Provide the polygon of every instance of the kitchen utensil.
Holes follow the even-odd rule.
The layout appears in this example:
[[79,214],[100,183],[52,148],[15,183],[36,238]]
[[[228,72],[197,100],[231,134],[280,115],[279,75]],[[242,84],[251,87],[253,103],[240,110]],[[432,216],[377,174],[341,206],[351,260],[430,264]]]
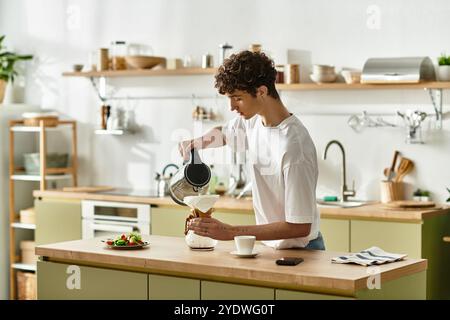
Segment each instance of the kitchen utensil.
[[337,75],[335,74],[318,74],[312,73],[310,76],[311,80],[316,83],[331,83],[336,81]]
[[169,185],[169,194],[175,202],[181,205],[187,205],[184,202],[184,198],[188,196],[197,196],[206,194],[208,190],[208,186],[211,176],[210,168],[202,162],[197,150],[194,147],[191,151],[190,163],[184,162],[184,164],[175,174],[170,180]]
[[397,111],[397,113],[404,121],[406,130],[406,143],[412,144],[416,143],[420,144],[423,143],[421,136],[421,124],[427,116],[426,112],[408,110],[404,113]]
[[227,43],[223,44],[220,44],[219,47],[219,65],[221,65],[228,56],[227,50],[229,50],[233,48],[233,46]]
[[125,56],[125,60],[128,65],[133,68],[138,69],[150,69],[160,64],[164,64],[166,60],[166,59],[162,57],[152,56],[141,56],[138,55],[134,56]]
[[200,248],[205,249],[213,249],[217,245],[218,241],[214,239],[207,237],[196,235],[192,230],[188,230],[188,223],[191,219],[201,217],[199,218],[204,218],[211,217],[212,213],[214,210],[212,207],[219,198],[219,195],[202,195],[200,196],[188,196],[184,198],[184,203],[193,209],[193,214],[189,215],[185,222],[185,239],[186,243],[190,248],[195,250]]
[[400,152],[396,150],[394,154],[393,160],[392,161],[390,169],[389,167],[388,177],[388,181],[390,181],[394,178],[395,174],[395,166],[399,153]]
[[361,73],[361,71],[349,70],[342,70],[341,73],[344,79],[347,84],[360,83]]
[[173,175],[173,173],[167,173],[168,168],[174,168],[177,170],[180,168],[176,165],[171,163],[171,164],[166,165],[163,169],[162,174],[156,173],[156,175],[155,179],[157,182],[157,186],[158,196],[160,197],[164,197],[169,195],[169,182]]
[[388,203],[393,201],[400,200],[404,199],[404,186],[403,182],[385,181],[381,181],[380,186],[380,190],[381,202],[384,203]]
[[402,157],[402,158],[399,165],[397,169],[397,173],[394,180],[396,182],[401,182],[406,174],[407,174],[412,171],[414,167],[414,162],[409,159]]
[[[384,168],[383,171],[384,176],[387,178],[389,177],[390,169],[391,168]],[[396,171],[395,174],[396,176]]]
[[435,207],[436,204],[432,201],[420,201],[406,200],[403,200],[399,201],[394,201],[386,204],[384,205],[393,208],[428,208]]

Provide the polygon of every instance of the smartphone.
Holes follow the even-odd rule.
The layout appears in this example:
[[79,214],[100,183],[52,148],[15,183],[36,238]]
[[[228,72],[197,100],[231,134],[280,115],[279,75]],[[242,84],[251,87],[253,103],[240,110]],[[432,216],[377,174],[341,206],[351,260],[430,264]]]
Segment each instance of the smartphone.
[[283,257],[277,260],[276,259],[276,264],[279,265],[285,265],[294,266],[304,261],[303,258],[295,257]]

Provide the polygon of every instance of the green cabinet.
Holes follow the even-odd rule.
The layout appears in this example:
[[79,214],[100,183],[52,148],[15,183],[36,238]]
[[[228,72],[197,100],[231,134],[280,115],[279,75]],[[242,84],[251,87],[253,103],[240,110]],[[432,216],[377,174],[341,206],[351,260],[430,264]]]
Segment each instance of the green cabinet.
[[148,274],[91,267],[66,264],[44,261],[38,261],[37,266],[37,292],[39,300],[60,299],[66,300],[95,299],[115,300],[116,299],[126,300],[130,299],[137,300],[146,300],[148,297]]
[[421,250],[422,236],[421,232],[422,224],[418,223],[385,222],[383,221],[365,221],[351,220],[351,252],[357,252],[363,250],[372,246],[376,246],[381,248],[386,251],[397,253],[402,253],[407,254],[411,258],[421,258]]
[[321,219],[320,224],[320,229],[324,239],[325,247],[327,251],[345,252],[350,252],[350,220],[334,219]]
[[352,299],[354,298],[333,295],[314,293],[297,291],[280,289],[276,289],[275,292],[275,299],[278,300],[347,300]]
[[[151,209],[151,234],[154,235],[184,237],[185,220],[190,214],[190,209],[187,207],[179,208],[160,208],[156,207]],[[221,211],[215,211],[212,216],[213,217],[225,223],[235,225],[255,225],[254,213],[229,212]]]
[[426,272],[427,299],[450,299],[450,275],[447,270],[450,270],[450,246],[446,245],[442,240],[443,236],[450,230],[450,219],[449,215],[440,215],[424,219],[421,223],[413,223],[373,221],[352,220],[350,237],[351,241],[350,247],[352,252],[356,252],[372,246],[377,246],[388,252],[403,253],[408,254],[408,258],[422,258],[428,260],[427,273]]
[[148,287],[149,291],[148,296],[150,300],[200,300],[200,281],[201,280],[161,275],[149,274],[148,281]]
[[35,199],[36,223],[35,237],[36,245],[46,244],[74,240],[78,240],[82,238],[81,207],[81,203],[79,200],[65,199]]
[[274,289],[270,288],[236,284],[227,283],[210,281],[201,281],[201,299],[204,300],[274,300]]

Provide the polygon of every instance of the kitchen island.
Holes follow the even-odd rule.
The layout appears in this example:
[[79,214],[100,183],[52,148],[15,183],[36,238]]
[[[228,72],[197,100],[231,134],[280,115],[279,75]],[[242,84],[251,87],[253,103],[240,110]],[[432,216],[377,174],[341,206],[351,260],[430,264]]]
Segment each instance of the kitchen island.
[[[263,300],[284,299],[426,299],[426,275],[427,261],[423,259],[409,259],[373,267],[331,263],[331,258],[344,254],[338,252],[307,250],[275,250],[258,243],[255,248],[260,254],[254,258],[238,258],[229,253],[235,249],[232,241],[221,241],[213,251],[193,251],[188,248],[183,238],[159,236],[147,236],[143,239],[149,241],[150,246],[139,250],[121,250],[105,248],[100,238],[64,242],[38,246],[35,251],[40,258],[37,268],[38,290],[38,299],[186,299],[196,300],[259,299]],[[277,266],[275,260],[284,256],[302,257],[305,261],[296,266]]]
[[[450,234],[450,208],[445,205],[439,205],[435,208],[423,208],[414,210],[386,208],[383,204],[374,203],[354,208],[325,207],[320,205],[321,224],[320,228],[324,237],[326,249],[337,252],[356,252],[375,245],[387,251],[407,254],[410,258],[427,259],[428,263],[427,274],[427,299],[450,299],[450,246],[442,239]],[[86,201],[95,201],[114,203],[144,204],[151,208],[150,230],[152,235],[183,237],[185,219],[189,213],[189,209],[178,205],[168,197],[142,197],[106,194],[98,192],[70,192],[59,190],[48,190],[44,191],[34,191],[37,220],[36,229],[36,245],[82,239],[82,204]],[[216,203],[213,217],[230,224],[237,225],[255,224],[253,208],[251,198],[237,199],[222,196]]]

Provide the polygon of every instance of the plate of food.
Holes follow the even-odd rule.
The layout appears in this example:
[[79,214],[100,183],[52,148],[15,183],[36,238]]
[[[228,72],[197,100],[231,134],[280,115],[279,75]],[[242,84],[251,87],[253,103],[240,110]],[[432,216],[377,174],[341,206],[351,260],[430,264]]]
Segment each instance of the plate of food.
[[149,245],[149,242],[145,241],[143,241],[140,234],[135,232],[132,232],[127,235],[128,234],[122,234],[114,239],[110,239],[102,240],[106,245],[106,248],[127,250],[138,249],[145,247]]

